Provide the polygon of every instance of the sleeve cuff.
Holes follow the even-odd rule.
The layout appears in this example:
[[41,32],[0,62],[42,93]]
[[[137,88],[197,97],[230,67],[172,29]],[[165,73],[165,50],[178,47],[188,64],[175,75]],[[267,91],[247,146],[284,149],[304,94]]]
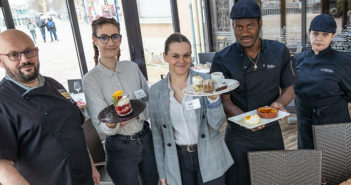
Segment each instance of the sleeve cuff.
[[207,97],[205,101],[206,101],[207,107],[211,109],[218,108],[221,104],[221,99],[219,95],[215,100],[212,100]]

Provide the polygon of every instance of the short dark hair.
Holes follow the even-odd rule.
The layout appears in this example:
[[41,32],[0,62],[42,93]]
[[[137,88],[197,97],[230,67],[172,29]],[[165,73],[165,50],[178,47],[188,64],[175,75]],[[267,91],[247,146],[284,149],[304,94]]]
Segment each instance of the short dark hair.
[[185,42],[189,44],[191,47],[191,44],[189,40],[183,35],[179,33],[174,33],[172,34],[167,38],[165,42],[165,46],[164,51],[166,55],[169,49],[169,46],[171,43],[178,42],[178,43]]

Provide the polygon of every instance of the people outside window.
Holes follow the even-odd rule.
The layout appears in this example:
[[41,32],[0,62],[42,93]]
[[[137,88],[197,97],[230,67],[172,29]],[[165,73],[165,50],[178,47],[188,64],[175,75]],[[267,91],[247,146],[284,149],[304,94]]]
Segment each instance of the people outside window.
[[[284,107],[291,101],[294,96],[294,90],[293,85],[296,79],[296,71],[294,63],[291,59],[289,50],[286,46],[276,41],[266,40],[260,38],[259,33],[262,26],[261,12],[257,3],[252,0],[240,0],[233,6],[230,14],[236,42],[220,51],[215,54],[211,67],[211,72],[223,72],[225,78],[238,80],[240,83],[239,87],[229,93],[222,95],[222,101],[227,117],[235,116],[258,108],[264,106],[270,106],[281,111],[286,111]],[[228,120],[228,125],[226,129],[225,140],[235,162],[233,166],[229,169],[226,175],[226,185],[250,185],[250,178],[247,154],[249,151],[270,150],[284,150],[284,144],[280,126],[278,121],[260,127],[256,129],[250,130],[240,126],[232,121]]]
[[296,54],[294,58],[299,78],[295,85],[296,98],[295,96],[298,128],[298,149],[314,149],[312,125],[351,122],[348,106],[348,102],[351,102],[351,57],[348,53],[339,52],[331,48],[332,41],[336,34],[337,25],[332,16],[326,14],[322,14],[315,17],[311,22],[309,30],[309,36],[311,47],[300,54]]
[[47,20],[43,19],[39,19],[38,23],[37,21],[37,26],[40,30],[44,43],[46,42],[46,32],[45,27],[46,29],[46,25],[45,21]]
[[36,37],[37,39],[36,32],[36,27],[32,20],[28,20],[27,27],[30,32],[32,36],[32,38],[34,42],[35,44],[36,42]]
[[150,95],[150,114],[157,166],[162,185],[225,185],[225,173],[229,167],[233,164],[233,160],[219,130],[225,120],[225,116],[222,105],[221,99],[218,95],[197,97],[185,95],[183,90],[194,82],[193,78],[200,78],[208,79],[209,75],[201,77],[197,76],[195,72],[190,69],[191,61],[191,45],[188,39],[184,36],[178,33],[174,33],[167,38],[163,55],[164,60],[169,64],[170,71],[166,78],[151,86]]
[[84,117],[81,112],[64,87],[52,78],[43,76],[39,72],[39,64],[38,49],[34,44],[30,37],[21,31],[11,29],[0,33],[0,67],[5,69],[6,75],[0,83],[0,184],[7,185],[55,185],[90,185],[99,185],[100,177],[89,154],[83,132],[82,125],[84,121]]
[[57,41],[59,41],[57,37],[56,31],[56,27],[55,23],[52,18],[48,18],[48,20],[46,24],[47,28],[47,30],[48,30],[50,34],[51,42],[55,41],[53,40],[53,35],[56,42]]
[[[137,64],[131,61],[119,61],[120,52],[120,48],[122,37],[119,23],[113,18],[100,17],[92,22],[92,37],[95,54],[94,58],[96,66],[85,75],[83,79],[83,90],[85,94],[92,122],[99,132],[108,135],[105,142],[105,146],[107,155],[107,170],[113,182],[119,185],[135,185],[140,179],[140,184],[145,185],[158,185],[158,176],[154,154],[151,130],[150,125],[147,121],[149,118],[149,110],[147,105],[145,110],[133,119],[124,122],[116,123],[106,123],[98,121],[98,114],[105,108],[114,103],[112,97],[115,91],[122,90],[124,95],[128,96],[131,99],[140,99],[148,105],[149,100],[149,88],[147,83]],[[139,94],[137,98],[136,94]]]

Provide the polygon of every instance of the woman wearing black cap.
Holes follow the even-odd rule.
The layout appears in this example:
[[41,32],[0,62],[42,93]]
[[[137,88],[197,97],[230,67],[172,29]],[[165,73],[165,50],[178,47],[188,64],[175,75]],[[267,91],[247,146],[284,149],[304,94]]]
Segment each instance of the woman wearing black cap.
[[335,20],[328,14],[322,14],[317,16],[312,20],[309,31],[310,41],[312,48],[294,56],[299,78],[295,85],[298,131],[298,149],[310,149],[314,148],[312,129],[312,125],[321,124],[349,122],[351,121],[348,109],[348,104],[351,100],[351,56],[345,53],[339,52],[331,48],[331,42],[335,36],[336,26]]

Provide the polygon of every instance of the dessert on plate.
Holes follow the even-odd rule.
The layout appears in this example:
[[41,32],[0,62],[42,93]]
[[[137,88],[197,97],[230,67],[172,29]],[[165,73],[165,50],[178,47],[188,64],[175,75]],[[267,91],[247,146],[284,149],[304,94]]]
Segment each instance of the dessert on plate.
[[250,126],[254,126],[255,125],[260,124],[261,120],[260,122],[260,117],[256,114],[252,114],[254,115],[249,115],[244,117],[244,123]]
[[197,75],[193,77],[192,80],[193,85],[194,89],[196,92],[201,91],[203,84],[203,78],[199,75]]
[[210,79],[205,79],[207,80],[203,80],[203,84],[202,86],[203,90],[205,93],[209,93],[213,92],[215,84],[214,85],[214,80]]
[[117,91],[113,93],[112,99],[114,103],[114,107],[116,111],[118,116],[125,116],[129,114],[133,111],[130,101],[128,97],[123,95],[123,91],[121,90],[117,90]]
[[227,87],[228,86],[224,83],[220,84],[216,84],[216,89],[214,90],[219,91],[226,89]]
[[267,119],[269,119],[277,117],[278,111],[278,110],[271,107],[265,106],[267,107],[259,107],[257,110],[258,115],[262,118]]

